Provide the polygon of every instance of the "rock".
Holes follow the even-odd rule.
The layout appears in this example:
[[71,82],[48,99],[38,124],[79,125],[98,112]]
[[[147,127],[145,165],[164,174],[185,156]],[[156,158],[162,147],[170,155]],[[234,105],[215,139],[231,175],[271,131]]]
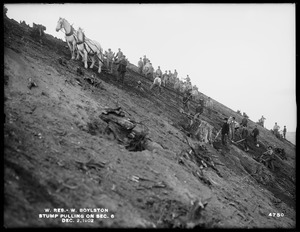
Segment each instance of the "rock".
[[148,140],[147,141],[145,145],[146,149],[150,151],[159,150],[163,150],[163,147],[159,144],[155,142]]

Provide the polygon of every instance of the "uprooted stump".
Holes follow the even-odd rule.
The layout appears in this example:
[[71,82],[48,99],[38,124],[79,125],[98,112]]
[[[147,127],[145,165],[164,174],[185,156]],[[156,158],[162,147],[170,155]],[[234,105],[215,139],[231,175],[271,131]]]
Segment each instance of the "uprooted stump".
[[136,125],[143,125],[138,123],[131,119],[125,117],[125,112],[119,107],[115,108],[107,108],[98,116],[108,124],[106,129],[106,133],[112,133],[119,143],[124,144],[126,149],[130,151],[141,151],[146,149],[147,138],[148,130]]
[[147,140],[146,142],[146,139],[147,133],[143,132],[137,135],[134,135],[130,134],[130,135],[132,138],[129,142],[125,147],[127,150],[132,151],[141,151],[145,150]]
[[192,115],[189,115],[183,112],[184,115],[187,116],[188,120],[186,120],[186,118],[178,123],[178,128],[182,131],[189,137],[201,142],[210,143],[211,145],[212,139],[212,133],[214,129],[214,127],[204,120],[199,118],[195,119]]
[[203,145],[196,145],[196,147],[191,146],[187,138],[186,136],[186,138],[187,142],[190,148],[191,149],[186,149],[181,152],[177,157],[177,162],[187,167],[195,177],[197,177],[200,181],[209,186],[210,186],[215,183],[208,177],[209,176],[204,175],[203,170],[208,167],[212,168],[216,173],[218,176],[222,177],[222,175],[217,168],[216,169],[215,163],[210,156],[205,146]]
[[86,128],[84,128],[86,131],[88,133],[95,136],[104,134],[105,132],[106,126],[107,128],[107,123],[102,120],[99,118],[92,116],[94,117],[90,117],[90,122],[88,122]]

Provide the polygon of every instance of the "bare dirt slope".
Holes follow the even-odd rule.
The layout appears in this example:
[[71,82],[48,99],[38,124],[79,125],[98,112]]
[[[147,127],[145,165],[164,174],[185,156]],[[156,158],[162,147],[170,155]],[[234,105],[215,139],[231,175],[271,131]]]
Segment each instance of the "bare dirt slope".
[[[41,43],[32,34],[31,28],[20,24],[13,20],[4,18],[4,111],[5,115],[4,130],[4,227],[123,227],[170,228],[177,227],[234,228],[295,228],[295,146],[286,141],[280,141],[267,130],[260,127],[262,136],[259,149],[251,143],[251,150],[246,154],[239,145],[230,144],[217,150],[209,144],[202,144],[203,153],[207,154],[216,162],[217,171],[209,167],[205,167],[200,178],[198,174],[199,167],[189,160],[183,158],[183,163],[177,161],[180,153],[191,150],[185,139],[185,134],[178,126],[189,119],[179,112],[181,97],[177,99],[175,93],[165,88],[162,95],[157,95],[157,90],[149,91],[150,81],[130,69],[126,74],[124,87],[118,83],[115,76],[103,72],[99,75],[93,70],[84,70],[85,78],[95,74],[100,84],[96,88],[75,73],[78,66],[82,67],[81,61],[71,61],[69,52],[64,42],[46,34]],[[132,152],[105,130],[107,124],[98,117],[104,108],[121,106],[127,117],[141,123],[148,131],[147,150]],[[63,223],[61,218],[39,218],[49,208],[52,213],[58,208],[79,210],[85,208],[108,208],[107,218],[96,219],[92,222],[76,221]],[[287,160],[276,159],[274,173],[252,158],[265,151],[268,144],[276,145],[286,149]],[[219,130],[224,116],[234,115],[240,120],[239,116],[222,104],[215,102],[216,110],[210,118],[206,113],[201,117],[215,127],[214,134]],[[141,91],[135,88],[137,80],[141,80],[145,91]],[[66,61],[65,66],[59,63],[59,57]],[[196,142],[189,138],[189,142],[195,146]],[[254,123],[250,121],[250,128],[254,128]],[[139,181],[132,178],[138,175]]]

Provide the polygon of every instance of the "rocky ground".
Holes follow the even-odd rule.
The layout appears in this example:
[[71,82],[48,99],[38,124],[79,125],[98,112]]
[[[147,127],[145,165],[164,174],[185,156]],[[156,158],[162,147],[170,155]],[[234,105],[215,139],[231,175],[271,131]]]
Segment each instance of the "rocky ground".
[[[95,70],[85,70],[81,61],[70,60],[70,55],[65,42],[46,34],[41,40],[35,36],[30,27],[4,17],[4,163],[4,224],[5,228],[20,227],[99,227],[124,228],[133,227],[156,228],[192,228],[196,227],[213,228],[294,228],[296,224],[295,213],[295,146],[286,140],[280,141],[269,131],[261,127],[260,147],[256,147],[252,140],[249,152],[245,153],[240,145],[230,144],[226,147],[217,147],[197,142],[186,136],[181,126],[188,121],[187,116],[179,112],[182,97],[165,88],[160,96],[155,88],[151,93],[149,89],[151,83],[148,79],[139,75],[132,64],[126,74],[124,86],[117,82],[116,76],[103,72],[97,75]],[[129,151],[126,146],[107,130],[107,123],[99,117],[105,109],[120,107],[125,113],[125,117],[135,121],[146,135],[145,149],[141,151]],[[287,156],[286,160],[277,158],[274,172],[255,160],[258,155],[265,151],[268,144],[284,148]],[[233,115],[241,122],[241,116],[220,103],[215,102],[215,110],[210,117],[204,112],[202,119],[214,126],[214,137],[221,127],[223,117]],[[197,143],[201,145],[200,153],[209,156],[215,163],[215,169],[209,166],[202,169],[185,154],[191,154],[191,146],[195,148]],[[108,209],[105,213],[108,218],[95,218],[101,214],[93,212],[93,220],[79,209]],[[75,209],[79,215],[83,214],[86,219],[73,219],[73,221],[63,222],[64,217],[71,217],[70,209]],[[85,78],[91,78],[93,73],[96,77],[97,86],[93,86]],[[135,88],[138,79],[142,81],[144,91]],[[58,214],[58,218],[48,218],[47,208],[51,210],[51,214]],[[84,76],[77,75],[77,67],[83,68]],[[69,212],[54,212],[55,209],[63,209]],[[254,122],[250,121],[250,130],[254,128]],[[192,111],[196,106],[192,102]]]

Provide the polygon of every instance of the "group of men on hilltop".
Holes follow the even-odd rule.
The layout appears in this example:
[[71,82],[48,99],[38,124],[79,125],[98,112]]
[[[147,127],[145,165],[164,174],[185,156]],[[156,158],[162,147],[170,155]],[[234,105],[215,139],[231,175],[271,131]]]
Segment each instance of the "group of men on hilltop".
[[[273,127],[273,131],[272,131],[274,135],[278,138],[281,138],[281,135],[282,137],[283,138],[286,139],[286,134],[287,130],[285,125],[284,128],[282,131],[278,131],[280,130],[280,127],[277,123],[276,121],[275,124]],[[280,132],[282,132],[282,135],[281,134]]]
[[[278,131],[280,130],[280,126],[276,124],[278,123],[276,121],[275,124],[273,127],[272,133],[278,138],[280,138],[282,135],[282,138],[286,139],[286,134],[287,130],[285,125],[284,128],[282,131]],[[263,115],[258,121],[257,123],[263,127],[264,127],[264,122],[266,119]]]
[[[153,84],[151,89],[155,86],[157,86],[158,87],[160,92],[161,92],[161,86],[162,86],[166,87],[167,85],[170,87],[174,87],[175,83],[180,81],[178,77],[178,73],[176,69],[175,69],[173,74],[171,71],[172,70],[165,70],[165,72],[164,74],[160,67],[159,65],[155,72],[153,68],[153,76],[152,74],[153,80]],[[152,63],[150,63],[150,60],[144,54],[144,58],[140,57],[140,59],[138,62],[138,69],[140,74],[143,75],[143,71],[144,67],[149,63],[152,67]],[[190,79],[188,74],[186,78],[186,82],[191,84]]]

